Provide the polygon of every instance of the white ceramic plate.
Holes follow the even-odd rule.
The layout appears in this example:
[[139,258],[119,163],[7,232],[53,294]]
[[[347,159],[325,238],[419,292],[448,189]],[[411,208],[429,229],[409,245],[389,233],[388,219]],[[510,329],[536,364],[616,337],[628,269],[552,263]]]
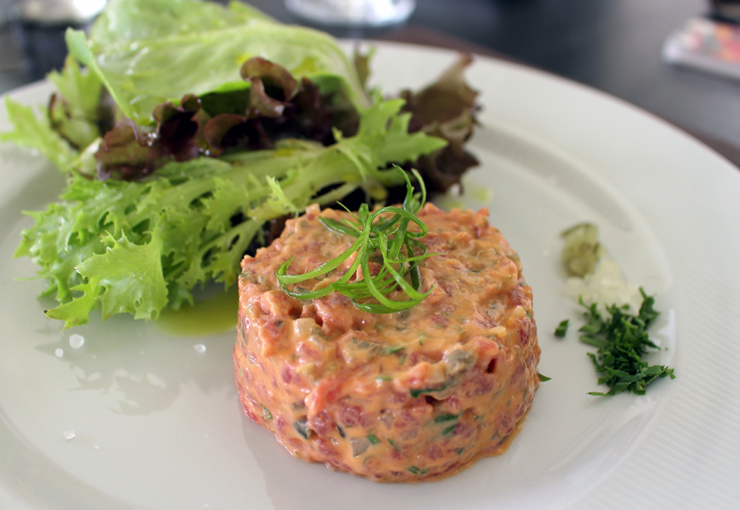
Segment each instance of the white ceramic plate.
[[[42,158],[6,144],[0,147],[0,471],[0,507],[11,509],[344,509],[382,509],[735,508],[740,496],[737,480],[740,470],[740,389],[734,369],[740,364],[740,235],[740,173],[719,156],[675,128],[614,98],[530,69],[480,57],[467,76],[481,92],[483,126],[471,144],[482,165],[466,178],[466,206],[491,208],[491,218],[520,253],[528,280],[533,287],[542,354],[540,371],[553,379],[541,386],[524,429],[505,456],[485,459],[452,479],[420,485],[380,485],[294,459],[266,432],[243,416],[232,379],[233,332],[201,337],[171,337],[149,324],[119,317],[67,331],[41,313],[50,303],[36,298],[44,283],[17,279],[35,274],[31,261],[11,258],[22,228],[31,224],[19,211],[39,209],[56,198],[64,180]],[[678,378],[658,381],[646,396],[622,395],[607,399],[586,395],[597,388],[595,372],[573,329],[564,341],[550,334],[562,318],[578,319],[579,308],[564,296],[559,264],[560,230],[585,219],[600,225],[603,240],[631,280],[658,294],[657,307],[664,312],[653,333],[663,349],[651,361],[673,365]],[[387,91],[420,86],[440,73],[456,56],[450,52],[384,43],[374,60],[375,80]],[[10,94],[25,103],[45,103],[51,87],[41,83]],[[84,347],[73,350],[69,338],[74,333],[84,336]],[[0,132],[9,129],[4,109],[0,109]]]

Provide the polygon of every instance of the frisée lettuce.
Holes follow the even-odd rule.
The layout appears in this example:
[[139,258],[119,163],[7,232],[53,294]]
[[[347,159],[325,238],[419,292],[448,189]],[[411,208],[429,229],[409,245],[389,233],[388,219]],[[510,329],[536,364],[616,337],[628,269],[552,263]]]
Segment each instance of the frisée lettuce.
[[[116,313],[131,313],[137,318],[155,319],[166,304],[175,308],[192,299],[191,288],[211,280],[234,283],[241,258],[264,221],[301,211],[311,202],[326,204],[336,201],[363,184],[375,182],[388,186],[402,182],[396,171],[382,170],[392,161],[413,161],[423,154],[443,148],[446,142],[419,132],[410,135],[406,130],[410,115],[398,115],[403,100],[379,101],[363,113],[358,134],[327,147],[305,142],[282,142],[276,149],[256,152],[243,162],[206,158],[170,163],[157,172],[157,178],[145,181],[97,180],[74,175],[58,203],[52,204],[43,212],[29,213],[36,224],[25,232],[15,256],[29,256],[41,266],[40,274],[50,282],[49,291],[61,304],[46,314],[65,321],[66,328],[87,322],[89,313],[101,303],[104,319]],[[340,187],[317,194],[333,184]]]

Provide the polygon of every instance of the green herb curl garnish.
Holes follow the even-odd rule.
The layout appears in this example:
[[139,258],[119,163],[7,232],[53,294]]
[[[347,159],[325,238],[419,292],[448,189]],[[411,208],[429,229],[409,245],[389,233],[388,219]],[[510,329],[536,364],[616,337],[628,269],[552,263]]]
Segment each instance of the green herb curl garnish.
[[[401,207],[387,206],[370,213],[368,204],[362,204],[357,213],[351,213],[355,221],[346,220],[338,221],[329,218],[319,217],[322,224],[331,231],[355,237],[356,241],[350,247],[337,257],[304,274],[294,275],[287,274],[292,258],[281,265],[276,274],[283,291],[290,296],[301,300],[316,299],[336,291],[350,298],[357,309],[378,314],[399,312],[417,305],[429,295],[432,289],[424,293],[420,293],[421,278],[419,267],[421,261],[436,254],[430,254],[424,244],[419,240],[427,234],[427,227],[416,215],[426,201],[426,188],[417,170],[411,170],[420,185],[421,193],[415,194],[409,176],[399,167],[394,165],[406,180],[407,192]],[[291,291],[287,286],[326,275],[337,268],[356,252],[355,260],[345,274],[338,280],[318,290],[306,291]],[[371,256],[378,253],[382,259],[382,268],[374,277],[370,271]],[[385,296],[399,288],[410,298],[407,300],[392,300]],[[363,278],[349,282],[359,269]],[[413,223],[418,226],[421,231],[409,231],[408,227]],[[367,298],[374,298],[378,303],[365,302]],[[405,280],[407,273],[410,281]]]

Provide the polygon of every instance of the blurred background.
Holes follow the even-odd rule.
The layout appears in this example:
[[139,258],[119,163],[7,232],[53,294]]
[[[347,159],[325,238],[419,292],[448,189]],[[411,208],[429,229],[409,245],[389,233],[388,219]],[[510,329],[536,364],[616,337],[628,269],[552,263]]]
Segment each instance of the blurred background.
[[[282,0],[249,0],[251,4],[282,22],[303,24],[323,29],[339,37],[388,39],[472,50],[513,60],[586,84],[623,99],[674,123],[716,147],[740,147],[740,81],[667,63],[662,55],[666,39],[693,18],[707,18],[710,14],[730,16],[738,12],[738,0],[726,0],[721,4],[707,0],[416,0],[415,8],[406,21],[373,27],[324,25],[295,14]],[[106,0],[0,0],[0,94],[42,78],[49,70],[61,66],[66,52],[63,40],[63,30],[67,25],[86,26]]]

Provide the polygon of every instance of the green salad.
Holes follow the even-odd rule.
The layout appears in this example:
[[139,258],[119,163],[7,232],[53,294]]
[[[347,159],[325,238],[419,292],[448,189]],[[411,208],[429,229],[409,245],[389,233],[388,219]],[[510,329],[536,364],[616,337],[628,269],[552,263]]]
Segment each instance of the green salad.
[[67,175],[67,184],[58,201],[42,211],[27,213],[36,223],[24,232],[15,256],[28,256],[39,265],[39,276],[49,281],[45,294],[55,297],[59,304],[45,313],[70,327],[86,323],[92,311],[101,306],[103,318],[126,312],[138,319],[156,319],[164,308],[193,302],[193,289],[210,281],[235,284],[243,254],[269,242],[286,216],[296,214],[312,203],[331,205],[359,191],[381,202],[393,200],[397,189],[405,190],[405,176],[391,165],[417,168],[430,191],[445,191],[477,160],[463,147],[475,127],[476,95],[461,76],[470,59],[463,58],[424,89],[388,98],[365,87],[367,56],[348,57],[331,36],[311,29],[284,25],[241,3],[224,6],[193,0],[111,0],[88,34],[71,30],[65,36],[70,54],[63,70],[49,75],[57,90],[41,113],[7,99],[7,110],[14,129],[0,138],[38,150]]

